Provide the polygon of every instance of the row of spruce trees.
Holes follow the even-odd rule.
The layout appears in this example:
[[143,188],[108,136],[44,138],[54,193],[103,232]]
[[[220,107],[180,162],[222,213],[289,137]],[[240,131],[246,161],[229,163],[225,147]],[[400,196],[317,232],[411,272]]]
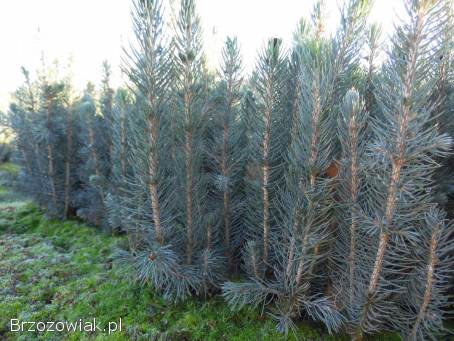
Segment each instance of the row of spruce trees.
[[129,78],[128,87],[114,91],[110,85],[110,67],[104,63],[102,84],[98,92],[90,83],[82,96],[76,96],[69,78],[58,79],[42,71],[34,82],[24,70],[26,83],[18,90],[10,109],[9,122],[15,133],[18,161],[22,165],[19,186],[43,206],[50,217],[64,218],[78,216],[95,225],[128,234],[129,248],[118,253],[119,262],[134,270],[134,277],[176,301],[195,295],[206,296],[220,292],[233,309],[247,306],[266,307],[282,332],[291,332],[298,317],[322,321],[330,332],[346,329],[354,339],[385,330],[398,330],[408,340],[436,339],[443,331],[443,320],[452,307],[453,227],[443,209],[453,185],[449,169],[454,100],[452,16],[449,0],[406,0],[407,19],[398,26],[387,47],[382,47],[379,27],[367,25],[370,0],[347,0],[341,11],[341,22],[333,35],[325,33],[325,14],[322,0],[316,3],[310,20],[300,20],[291,47],[287,50],[280,39],[270,39],[260,52],[251,77],[245,78],[237,39],[227,38],[219,72],[215,74],[207,68],[203,50],[201,25],[193,0],[181,0],[179,13],[173,17],[173,34],[168,34],[161,0],[134,0],[132,18],[136,40],[125,50],[124,71]]

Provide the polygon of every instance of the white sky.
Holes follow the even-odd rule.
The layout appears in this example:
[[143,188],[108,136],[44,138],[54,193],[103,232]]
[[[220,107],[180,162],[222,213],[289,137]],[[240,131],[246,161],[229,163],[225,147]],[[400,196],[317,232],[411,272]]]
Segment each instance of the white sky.
[[[82,89],[88,80],[99,84],[102,61],[106,59],[112,64],[114,85],[120,85],[122,80],[119,68],[122,52],[122,45],[126,45],[132,35],[130,26],[130,0],[0,0],[0,43],[3,48],[0,55],[0,110],[6,110],[12,92],[22,83],[23,79],[19,67],[24,66],[33,73],[41,64],[40,60],[42,51],[48,64],[57,58],[62,66],[72,57],[72,70],[77,88]],[[299,19],[309,16],[314,0],[197,0],[197,8],[202,20],[205,36],[205,50],[212,65],[216,66],[224,40],[227,35],[237,35],[241,46],[245,64],[249,68],[254,65],[257,51],[268,37],[281,37],[288,43]],[[382,24],[385,35],[392,32],[392,23],[395,19],[397,10],[401,10],[402,0],[376,0],[370,20]],[[326,0],[328,10],[332,18],[329,23],[334,28],[336,24],[340,0]]]

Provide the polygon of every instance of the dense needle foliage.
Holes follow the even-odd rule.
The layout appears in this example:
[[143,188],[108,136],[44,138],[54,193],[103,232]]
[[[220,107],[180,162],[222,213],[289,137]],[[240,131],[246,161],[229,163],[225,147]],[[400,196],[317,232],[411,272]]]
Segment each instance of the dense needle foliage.
[[76,216],[105,229],[127,234],[129,248],[118,251],[118,261],[134,271],[133,279],[151,286],[172,301],[220,293],[233,309],[249,306],[264,308],[277,322],[277,329],[286,334],[293,330],[297,319],[306,318],[323,322],[329,332],[346,331],[356,340],[384,330],[397,330],[408,340],[436,339],[445,333],[443,321],[452,308],[453,228],[453,181],[451,144],[454,101],[452,11],[449,0],[405,0],[406,12],[387,45],[382,43],[380,27],[368,24],[368,15],[373,4],[370,0],[346,0],[341,9],[340,23],[334,34],[327,33],[324,1],[316,1],[310,20],[300,20],[289,48],[278,38],[270,38],[263,46],[250,77],[245,77],[238,38],[226,38],[218,72],[208,69],[203,48],[201,21],[196,11],[195,0],[181,0],[168,25],[165,0],[134,0],[131,12],[135,38],[125,50],[123,70],[129,81],[115,92],[110,86],[111,67],[104,62],[100,89],[89,83],[80,98],[75,95],[69,79],[43,69],[35,81],[24,68],[25,83],[17,90],[6,122],[15,132],[15,160],[22,166],[17,185],[44,207],[49,216],[61,218]]

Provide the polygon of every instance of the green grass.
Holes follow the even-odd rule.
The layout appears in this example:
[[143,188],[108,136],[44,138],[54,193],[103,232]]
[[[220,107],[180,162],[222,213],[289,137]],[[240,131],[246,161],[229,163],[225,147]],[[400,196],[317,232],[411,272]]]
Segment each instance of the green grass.
[[5,172],[12,175],[16,175],[18,173],[19,169],[19,167],[15,164],[10,162],[6,162],[4,163],[0,163],[0,172]]
[[[275,322],[267,316],[262,316],[258,311],[247,309],[233,313],[219,297],[204,301],[195,299],[176,305],[167,302],[149,288],[139,286],[123,276],[113,263],[112,255],[115,249],[125,243],[125,237],[111,236],[75,221],[60,222],[46,220],[38,208],[30,203],[22,202],[0,206],[0,340],[7,340],[285,340],[284,336],[275,332]],[[122,318],[122,331],[109,335],[105,332],[41,333],[35,332],[11,333],[9,323],[12,318],[27,321],[64,321],[75,322],[80,319],[87,320],[95,318],[103,327]],[[349,340],[346,336],[330,336],[320,327],[300,322],[296,337],[292,335],[289,339],[312,340]],[[374,340],[399,340],[399,338],[384,335]]]
[[[0,305],[0,335],[9,339],[21,339],[19,335],[9,333],[9,318],[31,321],[74,321],[96,317],[102,325],[122,319],[123,331],[110,336],[100,333],[93,335],[82,333],[65,334],[58,336],[70,340],[103,339],[116,340],[145,339],[194,340],[277,340],[284,338],[275,331],[275,323],[254,311],[231,312],[222,300],[214,298],[206,302],[192,300],[177,306],[165,301],[151,290],[134,284],[122,276],[112,264],[111,252],[125,240],[120,237],[113,237],[76,222],[61,222],[45,220],[37,208],[29,204],[14,210],[2,211],[0,223],[0,269],[6,269],[0,275],[2,301]],[[301,324],[299,333],[309,339],[330,339],[319,330]],[[28,340],[33,338],[52,339],[56,334],[22,333],[22,340]]]

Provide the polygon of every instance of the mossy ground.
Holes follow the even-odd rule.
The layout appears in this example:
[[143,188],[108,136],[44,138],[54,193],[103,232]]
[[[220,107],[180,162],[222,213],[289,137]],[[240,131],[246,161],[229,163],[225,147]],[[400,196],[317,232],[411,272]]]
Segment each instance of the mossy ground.
[[[275,321],[257,311],[247,309],[240,312],[233,313],[221,299],[215,298],[205,301],[194,299],[182,304],[174,305],[164,300],[150,289],[134,283],[123,276],[113,262],[112,255],[115,249],[126,241],[122,237],[109,235],[75,221],[60,222],[45,219],[39,209],[31,203],[24,200],[8,200],[10,196],[8,189],[3,186],[0,190],[0,340],[7,340],[274,340],[284,340],[284,336],[275,332]],[[96,318],[100,326],[122,319],[122,331],[109,335],[105,332],[89,333],[82,332],[60,333],[53,332],[41,333],[35,332],[11,333],[9,323],[12,318],[27,321],[62,321],[75,322],[81,319],[85,321]],[[322,328],[302,322],[298,326],[297,335],[291,335],[288,339],[313,340],[349,340],[346,336],[328,336]],[[390,335],[374,339],[392,340]]]

